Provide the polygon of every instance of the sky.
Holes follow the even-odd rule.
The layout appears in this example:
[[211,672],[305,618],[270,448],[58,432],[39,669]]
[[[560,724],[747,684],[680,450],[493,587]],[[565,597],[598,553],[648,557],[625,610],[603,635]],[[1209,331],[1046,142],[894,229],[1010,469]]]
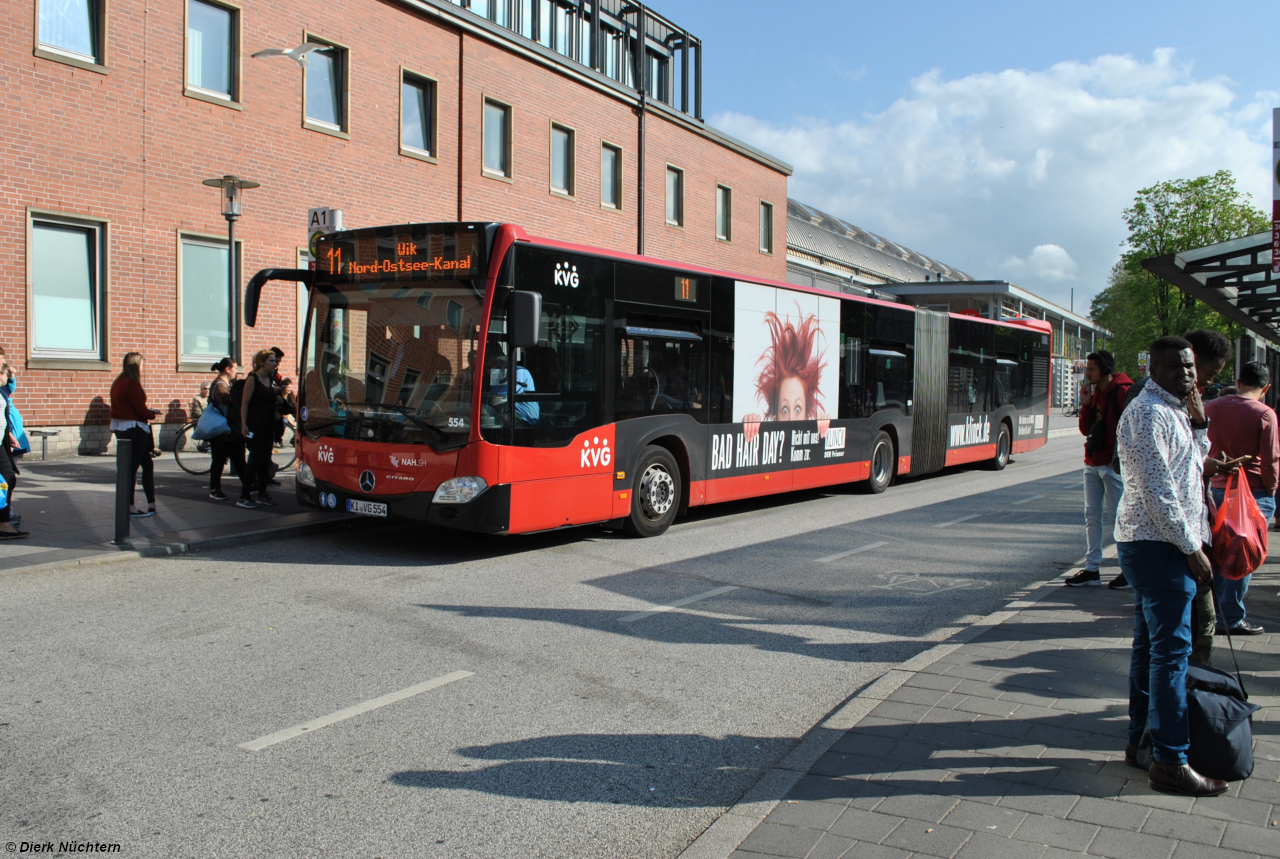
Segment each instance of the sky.
[[1142,187],[1229,169],[1258,207],[1270,211],[1271,108],[1280,106],[1280,78],[1275,60],[1280,14],[1277,0],[1072,2],[900,2],[716,0],[654,0],[648,5],[701,39],[705,47],[703,110],[709,124],[793,165],[789,196],[984,279],[1006,279],[1084,315],[1120,255],[1127,232],[1121,214]]

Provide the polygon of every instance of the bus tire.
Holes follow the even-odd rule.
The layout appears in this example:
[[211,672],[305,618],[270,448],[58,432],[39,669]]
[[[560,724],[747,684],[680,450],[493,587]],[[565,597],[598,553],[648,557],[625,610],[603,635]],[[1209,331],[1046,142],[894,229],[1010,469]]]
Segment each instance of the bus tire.
[[1010,461],[1011,449],[1011,435],[1008,424],[1002,421],[1000,427],[996,444],[996,456],[988,462],[991,470],[999,471],[1004,469]]
[[884,492],[893,481],[895,474],[896,453],[892,438],[885,431],[879,431],[874,438],[871,450],[869,479],[867,481],[870,494],[879,494]]
[[631,513],[622,525],[627,534],[638,537],[655,537],[665,532],[673,522],[679,509],[682,497],[681,474],[678,464],[671,453],[662,447],[648,446],[642,453],[635,472],[631,496]]

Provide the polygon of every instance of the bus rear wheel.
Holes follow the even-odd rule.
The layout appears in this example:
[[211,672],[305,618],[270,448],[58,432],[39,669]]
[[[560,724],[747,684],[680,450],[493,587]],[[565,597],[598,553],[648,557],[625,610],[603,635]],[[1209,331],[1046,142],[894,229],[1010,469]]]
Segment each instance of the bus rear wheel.
[[884,492],[892,482],[895,475],[895,451],[892,438],[885,431],[879,431],[873,441],[870,462],[870,472],[868,482],[868,489],[873,494],[879,494]]
[[623,528],[629,535],[640,537],[655,537],[665,532],[675,519],[681,500],[681,475],[677,462],[669,451],[656,445],[645,448],[638,464],[633,483],[630,516],[624,521]]
[[1011,447],[1011,436],[1008,423],[1001,422],[998,435],[996,455],[988,464],[991,469],[996,471],[1003,470],[1010,461]]

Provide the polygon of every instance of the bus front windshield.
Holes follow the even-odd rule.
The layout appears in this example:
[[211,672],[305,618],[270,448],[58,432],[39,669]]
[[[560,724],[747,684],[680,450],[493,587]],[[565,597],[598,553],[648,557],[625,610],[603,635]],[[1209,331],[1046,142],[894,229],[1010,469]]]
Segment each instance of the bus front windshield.
[[302,422],[307,436],[452,447],[465,443],[470,429],[472,384],[483,298],[474,280],[433,280],[418,283],[402,281],[318,284],[311,294],[308,341],[303,355]]

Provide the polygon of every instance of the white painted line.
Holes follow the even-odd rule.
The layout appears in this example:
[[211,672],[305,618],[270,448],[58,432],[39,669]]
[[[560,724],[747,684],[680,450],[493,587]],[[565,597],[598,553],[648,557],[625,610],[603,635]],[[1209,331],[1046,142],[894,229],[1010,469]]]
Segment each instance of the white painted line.
[[473,675],[471,671],[457,671],[434,679],[354,705],[334,713],[311,720],[260,738],[241,744],[240,748],[255,752],[284,741],[319,729],[393,703],[412,697]]
[[1035,495],[1011,502],[1011,505],[1021,505],[1047,496],[1044,493]]
[[953,520],[936,524],[935,523],[934,528],[945,528],[956,524],[978,518],[983,514],[972,514]]
[[668,612],[683,606],[730,592],[738,589],[738,586],[724,586],[706,592],[677,600],[667,605],[659,606],[651,610],[644,611],[625,616],[619,619],[619,623],[631,623],[661,613]]
[[871,550],[888,544],[888,541],[879,541],[856,548],[821,558],[814,561],[817,563],[826,563],[856,554]]

